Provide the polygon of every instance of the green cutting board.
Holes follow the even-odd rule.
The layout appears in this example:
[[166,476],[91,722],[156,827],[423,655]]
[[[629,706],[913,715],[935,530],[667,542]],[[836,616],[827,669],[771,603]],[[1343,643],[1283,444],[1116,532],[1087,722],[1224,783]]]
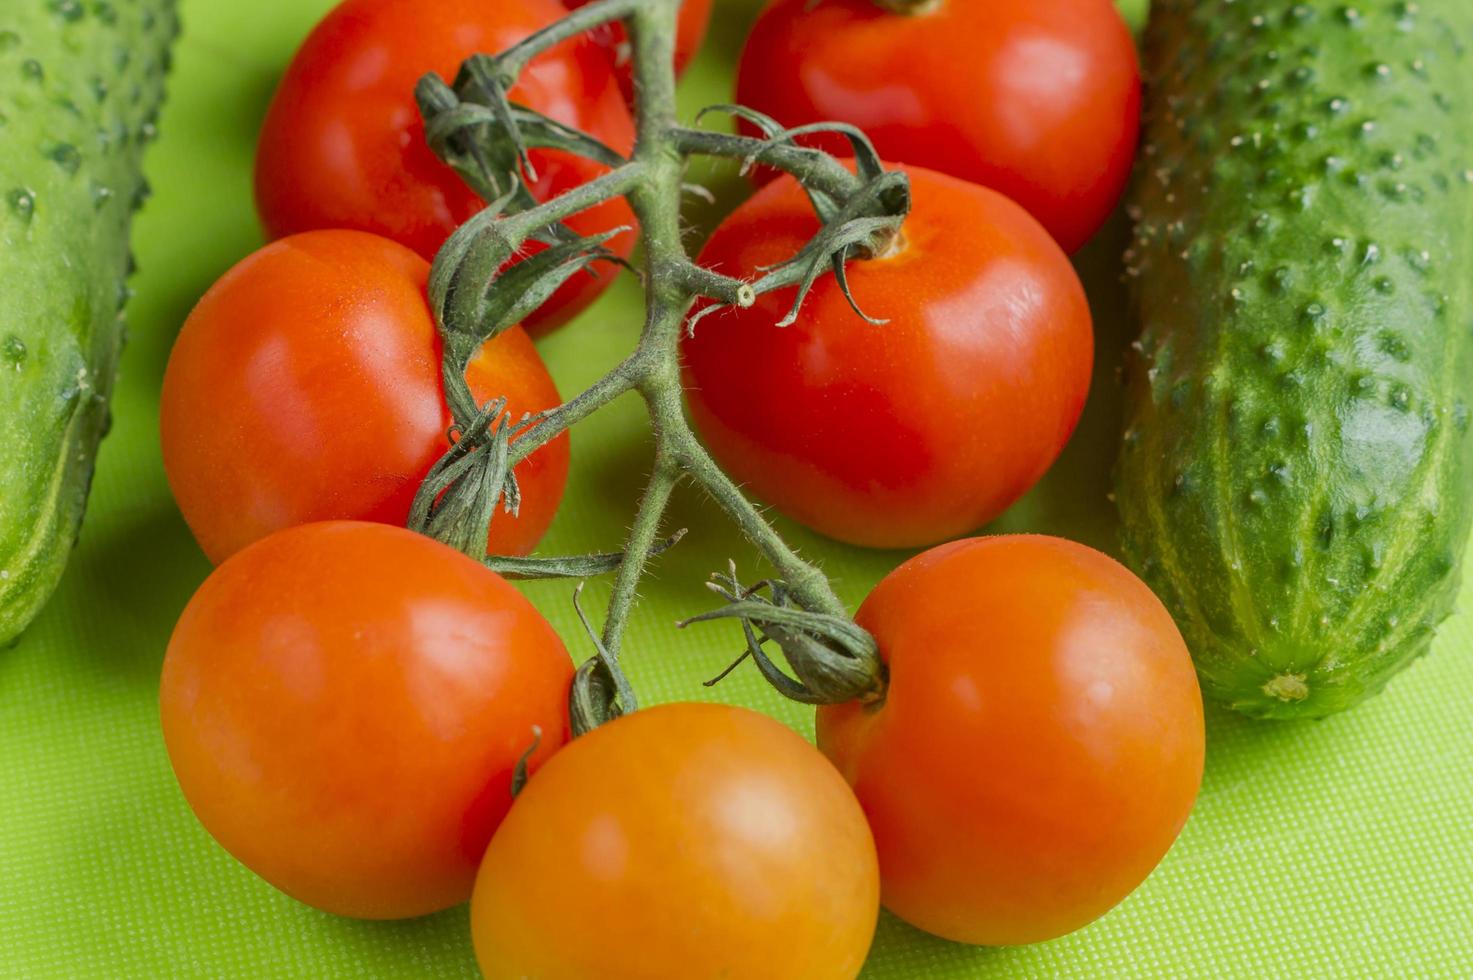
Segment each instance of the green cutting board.
[[[328,0],[184,0],[185,32],[150,176],[158,193],[138,224],[139,275],[113,433],[106,442],[82,542],[60,592],[24,640],[0,655],[0,976],[33,978],[438,978],[475,976],[464,908],[401,925],[336,919],[291,902],[233,862],[195,822],[172,779],[156,719],[156,682],[164,646],[176,616],[209,569],[175,512],[162,472],[157,436],[157,394],[173,334],[202,290],[259,241],[248,184],[254,134],[278,72]],[[1473,976],[1473,623],[1466,616],[1444,629],[1434,654],[1413,667],[1380,698],[1344,716],[1316,724],[1256,724],[1214,711],[1209,718],[1209,762],[1199,807],[1177,846],[1140,891],[1097,924],[1057,942],[1021,949],[971,949],[927,937],[886,916],[866,977]],[[779,701],[746,669],[712,693],[700,685],[734,656],[738,639],[719,625],[681,634],[671,623],[712,603],[700,582],[731,556],[756,573],[756,556],[706,503],[691,494],[678,498],[672,519],[692,532],[647,581],[627,644],[630,672],[647,701],[712,696],[756,706],[809,733],[812,712]],[[1114,536],[1106,490],[1119,413],[1116,366],[1127,329],[1118,283],[1119,225],[1080,259],[1096,308],[1101,362],[1088,415],[1065,458],[1042,486],[997,528],[1054,532],[1109,548]],[[574,432],[574,479],[547,549],[571,552],[617,546],[649,461],[639,405],[623,402]],[[639,294],[627,276],[600,305],[542,346],[565,393],[578,390],[629,347],[639,324]],[[712,42],[684,88],[686,109],[723,99],[752,5],[734,2],[718,9]],[[853,603],[905,555],[849,550],[785,525]],[[566,583],[527,590],[575,648],[579,636]],[[710,175],[729,203],[742,185],[728,172]],[[605,582],[589,587],[595,609],[608,592]]]

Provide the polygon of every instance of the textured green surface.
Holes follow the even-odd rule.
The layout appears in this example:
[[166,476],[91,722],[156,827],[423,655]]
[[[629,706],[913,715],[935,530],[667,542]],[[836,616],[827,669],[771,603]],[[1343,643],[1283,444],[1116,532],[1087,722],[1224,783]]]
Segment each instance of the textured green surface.
[[1301,717],[1331,715],[1373,694],[1428,646],[1459,592],[1458,568],[1473,517],[1473,268],[1473,61],[1462,46],[1473,40],[1473,9],[1462,3],[1367,2],[1352,12],[1335,0],[1238,3],[1158,0],[1146,50],[1152,90],[1134,202],[1138,219],[1130,263],[1143,325],[1131,385],[1119,487],[1127,555],[1163,598],[1183,628],[1208,693],[1251,714]]
[[8,0],[0,19],[0,314],[0,643],[14,639],[40,609],[63,573],[85,505],[98,443],[108,424],[108,405],[124,329],[116,313],[125,297],[129,222],[145,191],[139,164],[154,127],[175,26],[173,0],[138,0],[119,6],[50,0]]
[[[140,221],[138,298],[117,398],[117,427],[103,449],[96,492],[80,550],[55,600],[19,646],[0,653],[0,976],[34,978],[440,978],[474,976],[463,910],[408,924],[364,924],[333,919],[291,903],[233,863],[194,822],[171,778],[156,721],[156,677],[170,625],[207,569],[168,499],[156,439],[157,390],[174,329],[211,280],[258,241],[247,186],[254,125],[289,49],[323,7],[323,0],[260,0],[247,4],[188,0],[173,97],[150,168],[159,194]],[[1444,629],[1435,653],[1394,681],[1383,696],[1343,716],[1316,724],[1264,725],[1212,712],[1208,771],[1199,810],[1157,874],[1119,910],[1073,937],[1025,950],[977,950],[929,939],[890,919],[883,921],[868,976],[882,980],[918,977],[1469,976],[1473,966],[1473,627],[1465,616]],[[680,635],[669,626],[675,616],[710,606],[700,580],[730,554],[754,571],[751,553],[704,502],[684,494],[673,512],[694,534],[660,564],[633,622],[627,652],[634,679],[651,701],[702,695],[699,681],[724,665],[736,646],[719,627]],[[1123,247],[1119,227],[1084,260],[1100,322],[1102,371],[1084,428],[1042,490],[1001,522],[1009,529],[1051,530],[1103,545],[1115,538],[1106,494],[1120,408],[1114,373],[1125,327],[1113,256]],[[648,459],[636,404],[622,404],[574,434],[574,487],[548,546],[568,550],[612,545],[626,523]],[[553,369],[567,391],[591,379],[635,335],[637,294],[625,281],[604,305],[544,345]],[[688,106],[721,98],[745,14],[739,5],[718,11],[717,37],[687,88]],[[797,532],[794,539],[823,560],[852,602],[903,556],[842,549]],[[753,672],[741,671],[717,695],[761,707],[807,732],[812,715],[764,693]],[[566,586],[528,590],[567,637],[577,637]],[[591,605],[606,595],[606,585],[594,584]]]

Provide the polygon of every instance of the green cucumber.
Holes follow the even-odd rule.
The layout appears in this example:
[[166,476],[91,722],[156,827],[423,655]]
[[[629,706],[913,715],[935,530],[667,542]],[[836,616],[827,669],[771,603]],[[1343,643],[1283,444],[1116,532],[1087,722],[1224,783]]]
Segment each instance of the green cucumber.
[[1473,373],[1473,57],[1473,4],[1465,0],[1155,0],[1147,41],[1148,107],[1143,155],[1132,199],[1137,238],[1126,260],[1142,329],[1129,372],[1128,419],[1116,485],[1126,556],[1171,608],[1193,652],[1206,692],[1251,716],[1324,717],[1364,700],[1426,649],[1453,608],[1473,512],[1473,440],[1468,432]]
[[0,16],[0,643],[14,639],[37,614],[59,581],[81,523],[98,444],[109,424],[108,404],[122,341],[131,216],[147,191],[140,170],[142,152],[153,133],[176,23],[173,0],[7,0]]

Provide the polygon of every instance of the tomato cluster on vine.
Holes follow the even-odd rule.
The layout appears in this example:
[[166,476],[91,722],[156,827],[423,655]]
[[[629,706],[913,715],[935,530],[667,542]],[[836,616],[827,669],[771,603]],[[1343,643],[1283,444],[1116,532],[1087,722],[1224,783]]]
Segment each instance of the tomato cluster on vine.
[[[710,0],[343,1],[305,39],[270,105],[257,154],[256,197],[270,243],[220,278],[184,324],[164,381],[161,434],[171,487],[201,547],[218,566],[185,611],[167,650],[162,693],[164,734],[180,785],[203,825],[238,859],[282,891],[328,912],[376,919],[418,916],[470,900],[475,953],[487,977],[855,977],[868,954],[881,904],[918,927],[966,943],[1042,941],[1082,927],[1128,896],[1166,853],[1192,809],[1204,762],[1202,707],[1189,656],[1167,612],[1143,584],[1108,556],[1057,538],[970,536],[1018,500],[1054,464],[1085,408],[1094,356],[1089,303],[1068,258],[1113,209],[1133,157],[1140,88],[1132,40],[1108,0],[982,4],[775,0],[759,20],[740,67],[740,135],[675,124],[674,74],[689,62],[712,12]],[[817,705],[818,748],[748,709],[689,703],[640,709],[620,666],[622,632],[677,480],[706,488],[777,570],[769,582],[718,581],[729,606],[701,618],[739,619],[748,655],[783,693]],[[655,468],[623,552],[571,558],[531,556],[555,518],[569,474],[568,426],[629,390],[644,398],[657,442]],[[582,312],[637,253],[649,299],[639,348],[591,389],[564,402],[532,340]],[[931,549],[900,565],[851,617],[822,574],[789,547],[744,490],[824,535],[860,546]],[[616,572],[608,618],[576,672],[562,638],[502,574],[580,576]],[[679,234],[685,159],[699,153],[740,159],[764,185],[726,219],[692,261]]]

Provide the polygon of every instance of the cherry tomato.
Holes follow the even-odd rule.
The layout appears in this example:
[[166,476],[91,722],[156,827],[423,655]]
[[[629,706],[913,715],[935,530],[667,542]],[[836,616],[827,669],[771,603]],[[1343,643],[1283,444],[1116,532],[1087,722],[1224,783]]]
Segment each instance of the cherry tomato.
[[[322,228],[355,228],[390,237],[432,259],[446,237],[485,205],[429,150],[414,98],[415,83],[430,70],[450,81],[468,55],[499,52],[567,13],[559,0],[344,0],[317,26],[297,53],[275,95],[260,138],[255,177],[257,205],[269,237]],[[534,61],[511,94],[513,100],[593,135],[623,154],[632,150],[633,127],[606,52],[590,40],[568,42]],[[573,277],[526,324],[534,334],[556,327],[592,302],[613,279],[612,269]],[[603,173],[606,168],[561,152],[533,152],[538,179],[533,190],[543,201]],[[627,204],[618,198],[569,219],[568,225],[584,235],[635,223]],[[616,252],[627,257],[635,237],[630,232],[610,243]]]
[[[1141,87],[1134,39],[1111,0],[947,0],[908,16],[885,11],[876,0],[773,0],[759,19],[741,57],[737,100],[790,126],[839,119],[865,129],[883,156],[924,166],[991,187],[1021,203],[1072,253],[1100,228],[1120,197],[1131,171],[1139,129]],[[818,143],[841,153],[848,143],[824,138]]]
[[[178,337],[164,380],[160,413],[164,462],[179,507],[206,554],[217,563],[253,541],[281,528],[328,519],[368,520],[403,525],[421,479],[448,448],[449,413],[444,403],[439,340],[426,297],[428,264],[413,252],[385,239],[357,231],[320,231],[289,237],[259,250],[226,274],[201,300]],[[539,412],[561,403],[556,387],[526,333],[515,327],[488,343],[470,365],[466,378],[479,402],[506,395],[510,416]],[[491,525],[488,547],[492,553],[527,554],[534,548],[553,520],[566,482],[569,452],[565,436],[530,456],[515,470],[524,496],[518,517],[498,512]]]
[[879,848],[884,903],[891,911],[920,928],[952,940],[991,946],[1044,941],[1078,929],[1114,907],[1144,880],[1176,839],[1194,804],[1205,760],[1202,704],[1190,656],[1168,612],[1144,584],[1113,560],[1081,545],[1049,537],[1015,536],[966,540],[939,547],[899,567],[871,593],[855,618],[876,637],[888,666],[888,691],[878,708],[853,703],[819,709],[818,742],[853,785],[866,812]]
[[686,703],[645,709],[602,726],[563,749],[529,782],[489,846],[476,884],[471,913],[476,956],[487,980],[535,977],[539,980],[639,980],[680,977],[695,980],[850,980],[860,971],[875,930],[880,895],[873,843],[854,796],[828,762],[799,736],[763,715],[731,706]]
[[469,897],[483,849],[512,803],[511,782],[518,761],[535,743],[534,768],[566,741],[571,661],[553,629],[507,581],[451,548],[406,530],[374,524],[334,521],[285,530],[251,546],[214,571],[191,600],[174,631],[163,665],[161,700],[164,739],[182,792],[206,829],[238,860],[285,893],[326,912],[375,919],[414,917],[459,904]]
[[[1091,319],[1084,292],[1067,258],[1041,227],[1015,204],[987,189],[917,168],[905,168],[913,180],[914,208],[897,249],[886,257],[849,263],[847,279],[864,311],[890,321],[878,326],[864,322],[849,308],[833,275],[820,278],[794,326],[776,327],[794,300],[794,289],[763,295],[752,309],[724,311],[702,319],[684,349],[691,415],[714,455],[730,474],[791,517],[825,534],[852,543],[881,547],[922,546],[972,531],[998,515],[1042,476],[1070,437],[1087,397],[1092,361]],[[786,177],[761,190],[718,227],[700,259],[708,267],[747,277],[794,254],[819,228],[811,206],[795,181]]]
[[[711,17],[714,0],[682,0],[676,34],[675,67],[677,77],[683,73],[697,53],[704,39]],[[595,33],[595,38],[607,47],[618,69],[620,85],[626,96],[632,101],[633,88],[628,37],[622,22],[616,22]],[[570,10],[586,5],[592,0],[563,0]]]

